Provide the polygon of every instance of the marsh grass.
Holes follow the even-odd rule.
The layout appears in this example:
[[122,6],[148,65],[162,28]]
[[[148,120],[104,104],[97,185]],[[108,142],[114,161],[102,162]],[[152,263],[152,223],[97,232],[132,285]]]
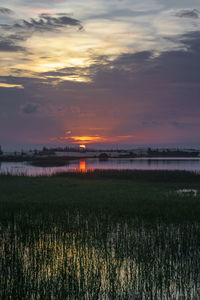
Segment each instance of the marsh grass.
[[[186,187],[183,182],[162,181],[149,183],[145,180],[114,178],[109,175],[106,180],[100,177],[90,177],[82,175],[84,177],[37,177],[33,178],[25,177],[0,176],[0,195],[1,247],[0,251],[1,257],[1,290],[0,299],[71,299],[94,299],[173,300],[187,299],[196,300],[200,298],[200,274],[199,270],[200,252],[200,210],[199,191],[196,196],[177,194],[176,189]],[[187,187],[198,188],[198,183],[188,183]]]
[[172,170],[174,171],[166,170],[141,170],[119,169],[118,170],[112,169],[94,169],[83,172],[70,172],[56,173],[52,176],[60,177],[77,178],[96,179],[100,178],[105,179],[118,179],[133,180],[145,182],[150,182],[177,183],[181,183],[192,184],[196,183],[200,184],[200,172],[190,172],[182,170]]

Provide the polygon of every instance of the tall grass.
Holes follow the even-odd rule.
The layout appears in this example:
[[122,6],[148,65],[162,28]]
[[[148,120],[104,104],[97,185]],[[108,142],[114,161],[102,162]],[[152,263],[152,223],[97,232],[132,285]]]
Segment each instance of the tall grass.
[[118,169],[120,170],[110,169],[107,170],[103,169],[96,169],[94,170],[87,170],[87,172],[69,172],[59,173],[53,174],[53,176],[62,177],[66,177],[85,178],[94,179],[101,178],[106,179],[104,178],[116,179],[135,180],[151,182],[167,182],[182,183],[180,182],[187,183],[195,183],[200,182],[200,172],[192,172],[176,170],[170,171],[172,170],[140,170]]
[[199,299],[200,295],[199,290],[200,279],[199,270],[199,250],[200,246],[199,229],[199,223],[176,225],[157,224],[153,227],[149,227],[146,223],[135,220],[113,220],[110,216],[100,215],[82,215],[78,212],[70,213],[66,212],[60,221],[52,216],[52,221],[45,224],[45,220],[40,217],[36,220],[28,217],[28,226],[24,227],[18,224],[23,224],[23,215],[15,216],[15,221],[4,228],[1,249],[1,293],[2,299],[117,299],[170,299]]
[[[168,300],[198,300],[200,296],[200,271],[199,267],[200,255],[200,209],[199,192],[195,198],[192,194],[180,195],[175,191],[184,183],[162,182],[147,183],[146,181],[131,179],[95,178],[43,177],[30,178],[22,177],[0,176],[0,202],[1,246],[0,250],[1,262],[0,280],[1,284],[0,298],[17,300],[32,299],[70,299],[87,299]],[[187,184],[193,187],[193,183]]]

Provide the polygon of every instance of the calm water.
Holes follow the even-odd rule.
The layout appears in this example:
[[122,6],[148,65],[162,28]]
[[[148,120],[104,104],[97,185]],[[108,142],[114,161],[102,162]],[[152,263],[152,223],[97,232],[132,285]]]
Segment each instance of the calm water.
[[195,171],[200,172],[200,158],[139,158],[137,159],[110,159],[107,161],[100,161],[97,159],[88,159],[76,160],[68,162],[66,166],[58,167],[38,167],[32,166],[25,162],[4,162],[0,163],[0,174],[10,173],[14,175],[17,174],[25,174],[30,176],[43,175],[51,175],[56,173],[63,172],[76,171],[87,172],[87,170],[102,169],[114,169],[151,170],[180,170]]

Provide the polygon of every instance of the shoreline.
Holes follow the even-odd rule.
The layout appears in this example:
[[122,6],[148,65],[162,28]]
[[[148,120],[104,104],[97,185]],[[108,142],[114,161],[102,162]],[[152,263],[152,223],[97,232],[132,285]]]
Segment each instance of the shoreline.
[[[56,161],[60,162],[73,160],[90,159],[99,159],[99,157],[97,156],[92,156],[94,157],[89,156],[85,155],[87,156],[46,156],[42,157],[40,156],[30,157],[24,156],[20,157],[12,156],[0,156],[0,162],[40,162],[38,161],[45,162],[45,161],[52,162]],[[159,160],[171,160],[175,161],[188,160],[193,160],[199,161],[200,157],[196,156],[168,156],[162,156],[164,157],[158,156],[141,156],[137,157],[127,156],[121,157],[123,156],[119,156],[115,157],[109,157],[106,159],[104,159],[104,161],[109,160],[137,160],[135,161],[142,160],[152,160],[150,161]]]
[[187,187],[195,187],[200,188],[200,172],[179,170],[145,170],[115,169],[93,169],[95,170],[79,171],[73,171],[53,173],[48,175],[44,174],[30,175],[21,173],[17,174],[6,173],[4,174],[0,174],[0,178],[12,177],[13,178],[33,178],[37,179],[48,178],[65,178],[70,179],[97,180],[108,180],[106,179],[115,180],[125,180],[137,182],[158,183],[168,183],[183,184]]

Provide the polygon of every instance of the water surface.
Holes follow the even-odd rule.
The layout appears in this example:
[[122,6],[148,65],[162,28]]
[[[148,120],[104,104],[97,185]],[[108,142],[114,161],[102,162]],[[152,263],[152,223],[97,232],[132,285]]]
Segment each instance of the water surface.
[[31,176],[44,175],[50,175],[61,172],[69,172],[74,171],[87,172],[88,170],[103,169],[115,169],[144,170],[180,170],[193,171],[200,172],[200,158],[147,158],[125,159],[110,159],[106,161],[99,161],[98,159],[94,159],[84,159],[78,160],[66,161],[66,165],[61,167],[40,167],[32,166],[26,162],[4,162],[0,163],[0,174],[5,174],[7,173],[15,175],[19,174],[23,174]]

